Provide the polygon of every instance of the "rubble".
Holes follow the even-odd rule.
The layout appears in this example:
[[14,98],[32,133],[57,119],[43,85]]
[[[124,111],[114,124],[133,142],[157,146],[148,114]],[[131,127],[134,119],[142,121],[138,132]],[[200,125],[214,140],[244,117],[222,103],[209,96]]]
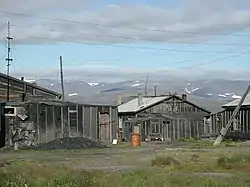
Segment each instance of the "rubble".
[[27,147],[30,149],[47,150],[57,150],[64,149],[69,150],[80,149],[99,148],[107,148],[107,146],[100,144],[102,143],[95,142],[89,139],[80,137],[72,138],[66,137],[64,138],[56,139],[50,142],[43,144],[42,144],[35,146],[31,146]]

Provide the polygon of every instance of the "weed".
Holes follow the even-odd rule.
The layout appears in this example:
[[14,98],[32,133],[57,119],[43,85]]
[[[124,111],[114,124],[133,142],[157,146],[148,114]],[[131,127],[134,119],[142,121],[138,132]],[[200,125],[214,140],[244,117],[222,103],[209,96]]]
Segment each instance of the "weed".
[[122,187],[142,187],[165,186],[178,187],[182,186],[189,187],[223,187],[246,186],[249,181],[248,176],[239,176],[230,178],[226,180],[222,178],[203,177],[195,175],[189,175],[182,173],[174,174],[176,173],[170,173],[163,169],[146,169],[139,171],[120,173],[108,173],[97,171],[86,171],[72,170],[65,168],[58,168],[50,166],[37,167],[37,165],[28,164],[27,166],[23,165],[21,169],[20,166],[13,166],[0,170],[0,187],[42,187],[46,186],[53,187],[115,187],[119,186]]
[[237,154],[233,155],[227,156],[222,156],[219,158],[217,163],[219,167],[226,169],[238,169],[249,168],[250,164],[250,155],[246,154]]
[[151,165],[154,166],[162,167],[167,166],[181,165],[180,164],[180,162],[171,157],[157,156],[156,158],[151,161]]

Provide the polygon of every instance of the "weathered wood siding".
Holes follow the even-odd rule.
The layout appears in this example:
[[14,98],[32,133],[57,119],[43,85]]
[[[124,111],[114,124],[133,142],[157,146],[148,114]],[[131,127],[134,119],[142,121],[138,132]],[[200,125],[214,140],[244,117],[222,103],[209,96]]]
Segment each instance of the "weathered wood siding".
[[[107,140],[111,142],[116,136],[116,134],[118,131],[118,114],[117,107],[111,106],[102,106],[70,104],[52,104],[50,105],[42,103],[37,102],[35,103],[29,103],[17,105],[14,106],[24,107],[26,111],[26,115],[29,115],[29,120],[25,122],[34,124],[34,129],[36,136],[36,143],[43,143],[51,141],[57,138],[68,137],[85,137],[94,140]],[[107,125],[109,130],[105,132],[107,134],[102,134],[100,130],[101,126],[103,122],[99,117],[101,112],[104,107],[107,112],[108,118],[109,119]],[[14,118],[14,123],[18,125],[22,121],[17,117]],[[10,126],[7,122],[5,126]]]
[[5,120],[4,113],[4,108],[5,104],[4,103],[0,103],[0,148],[4,147],[5,146],[6,136]]
[[[224,111],[211,115],[210,119],[211,123],[210,121],[209,133],[214,134],[218,134],[223,126],[224,127],[225,127],[233,113],[233,110],[224,110]],[[250,133],[250,109],[240,109],[240,110],[237,116],[230,129],[230,131],[232,131],[237,130],[233,127],[237,126],[238,130],[244,133]]]
[[[210,113],[205,111],[200,108],[185,101],[173,98],[160,103],[140,112],[133,116],[130,115],[121,117],[123,121],[129,121],[129,119],[135,119],[139,116],[144,116],[144,118],[149,118],[153,115],[159,114],[162,115],[166,115],[165,119],[161,118],[158,118],[159,122],[158,123],[159,127],[157,128],[162,138],[166,139],[175,140],[183,138],[201,138],[204,133],[204,117]],[[142,141],[151,133],[149,129],[152,128],[153,123],[149,120],[145,120],[142,125],[141,128],[142,137]],[[126,122],[123,126],[124,136],[129,137],[130,130],[133,128],[133,123]],[[167,121],[170,123],[162,123]]]
[[188,103],[181,100],[173,99],[169,99],[171,100],[167,100],[144,111],[147,113],[157,113],[161,114],[178,113],[186,114],[187,113],[199,113],[208,114],[202,110],[201,109],[194,106]]

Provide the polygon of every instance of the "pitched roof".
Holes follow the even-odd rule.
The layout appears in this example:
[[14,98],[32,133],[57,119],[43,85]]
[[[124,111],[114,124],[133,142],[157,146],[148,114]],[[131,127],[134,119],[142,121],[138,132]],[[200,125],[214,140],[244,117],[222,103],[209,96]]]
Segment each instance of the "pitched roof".
[[[241,99],[239,98],[240,99],[236,99],[222,106],[223,107],[236,107],[239,103]],[[250,94],[248,95],[247,96],[245,100],[242,105],[243,106],[250,106]]]
[[[119,106],[118,107],[118,112],[121,113],[131,112],[134,113],[139,112],[139,111],[149,107],[157,103],[173,97],[174,96],[160,96],[158,97],[143,97],[143,103],[145,103],[141,106],[138,106],[138,98],[131,100],[130,101]],[[218,100],[204,98],[196,96],[188,95],[187,98],[187,102],[196,106],[208,112],[215,113],[219,112],[223,110],[221,106],[226,102],[222,101],[218,101]],[[181,97],[175,96],[174,97],[181,99]]]
[[136,98],[130,101],[119,106],[118,107],[118,111],[119,113],[132,112],[137,112],[145,108],[147,108],[159,102],[163,101],[171,96],[162,96],[160,97],[143,97],[142,100],[143,105],[139,106],[138,105],[138,99]]
[[28,82],[23,81],[11,76],[8,77],[8,76],[2,73],[0,73],[0,78],[5,79],[5,80],[9,78],[9,80],[10,80],[17,83],[23,84],[25,83],[26,85],[36,89],[43,92],[56,96],[61,96],[61,94],[51,90],[38,86]]

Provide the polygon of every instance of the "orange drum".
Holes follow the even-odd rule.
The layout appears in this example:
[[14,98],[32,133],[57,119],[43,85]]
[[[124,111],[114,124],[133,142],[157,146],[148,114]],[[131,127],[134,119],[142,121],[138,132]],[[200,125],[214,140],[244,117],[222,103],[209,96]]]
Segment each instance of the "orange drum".
[[131,136],[131,146],[136,147],[140,146],[141,141],[140,140],[140,134],[138,133],[132,133]]

